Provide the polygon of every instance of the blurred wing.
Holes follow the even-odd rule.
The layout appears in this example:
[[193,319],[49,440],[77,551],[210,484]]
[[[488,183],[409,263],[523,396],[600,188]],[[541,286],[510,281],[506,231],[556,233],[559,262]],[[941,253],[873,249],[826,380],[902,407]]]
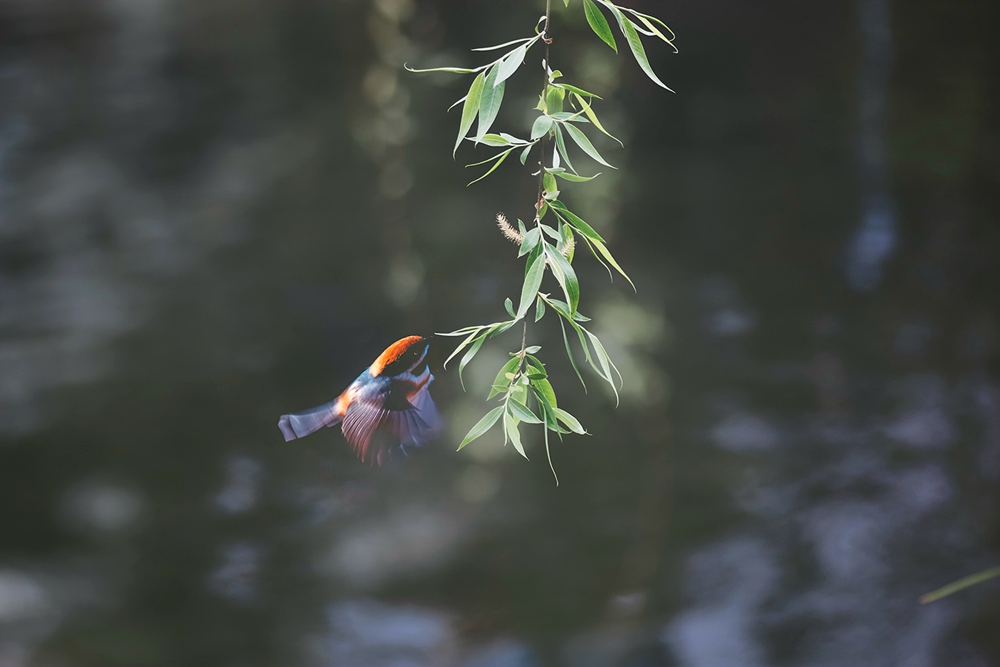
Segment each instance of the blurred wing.
[[[381,464],[388,450],[401,446],[426,446],[440,430],[440,419],[435,405],[427,389],[428,382],[403,402],[386,395],[373,392],[360,392],[352,401],[344,418],[342,428],[344,435],[362,461],[368,460],[371,452],[371,462]],[[387,404],[398,405],[404,409],[389,408]],[[392,393],[399,394],[401,387],[393,389]]]
[[278,425],[286,442],[309,435],[325,426],[329,427],[334,426],[340,422],[340,417],[337,411],[338,399],[328,403],[294,414],[288,414],[280,416]]

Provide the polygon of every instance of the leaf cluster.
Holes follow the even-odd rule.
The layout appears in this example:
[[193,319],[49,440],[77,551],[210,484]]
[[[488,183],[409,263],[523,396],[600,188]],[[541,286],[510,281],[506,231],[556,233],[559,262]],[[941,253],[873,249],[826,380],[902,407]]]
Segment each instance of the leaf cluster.
[[[461,117],[452,156],[464,141],[499,149],[489,158],[466,166],[488,166],[470,185],[490,175],[515,151],[524,166],[535,148],[539,191],[532,228],[519,221],[517,234],[502,215],[497,217],[504,235],[519,244],[518,257],[525,257],[524,276],[517,308],[509,297],[504,304],[510,319],[486,325],[471,326],[438,335],[463,337],[444,364],[461,354],[457,370],[464,389],[462,373],[487,341],[522,323],[522,346],[498,372],[486,400],[499,402],[472,427],[459,446],[460,450],[500,423],[507,441],[527,459],[520,432],[521,424],[542,425],[548,461],[554,476],[548,435],[587,434],[578,419],[560,407],[544,363],[536,356],[541,347],[527,344],[529,310],[536,324],[551,310],[557,314],[566,353],[580,383],[587,389],[570,341],[575,333],[585,362],[618,398],[618,384],[622,379],[600,339],[584,326],[591,320],[580,312],[581,288],[573,263],[578,243],[582,243],[613,278],[615,271],[635,286],[608,249],[605,239],[584,219],[569,209],[562,199],[558,181],[585,184],[601,174],[582,175],[572,163],[583,154],[602,166],[613,169],[583,130],[589,126],[622,144],[604,127],[593,106],[600,96],[564,81],[562,72],[549,67],[549,13],[537,20],[533,35],[473,51],[502,53],[499,57],[475,68],[444,67],[408,70],[416,72],[444,72],[475,75],[466,94],[450,107],[461,106]],[[670,91],[651,69],[640,36],[655,37],[673,46],[674,33],[659,19],[605,0],[581,0],[587,23],[596,35],[617,53],[618,45],[605,12],[612,16],[640,68],[653,82]],[[531,49],[541,42],[547,51],[541,64],[546,76],[535,108],[538,112],[526,139],[501,131],[492,131],[502,105],[507,81],[520,69]],[[546,274],[550,274],[558,290],[542,292]]]

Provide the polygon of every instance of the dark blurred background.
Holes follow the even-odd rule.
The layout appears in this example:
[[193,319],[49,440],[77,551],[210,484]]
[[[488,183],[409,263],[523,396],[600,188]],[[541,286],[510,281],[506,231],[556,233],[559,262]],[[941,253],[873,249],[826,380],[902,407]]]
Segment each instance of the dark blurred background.
[[[998,280],[1000,3],[978,0],[629,2],[669,22],[681,53],[647,39],[652,65],[677,94],[654,87],[625,51],[617,57],[588,31],[579,2],[554,2],[552,61],[571,82],[601,94],[602,120],[627,146],[594,140],[619,168],[588,185],[566,185],[563,198],[602,232],[638,286],[638,295],[580,252],[583,303],[625,376],[619,409],[592,374],[585,394],[568,368],[554,320],[531,327],[565,406],[594,434],[552,446],[562,485],[555,488],[537,432],[527,435],[530,464],[492,435],[455,454],[455,444],[486,409],[484,392],[518,332],[488,345],[467,371],[468,394],[441,368],[433,390],[449,424],[444,441],[399,469],[377,471],[357,462],[337,431],[283,444],[276,417],[332,398],[390,342],[402,336],[501,320],[503,298],[518,294],[521,267],[492,221],[497,211],[528,219],[536,182],[514,163],[469,189],[471,147],[450,158],[459,113],[444,114],[470,79],[405,73],[400,65],[479,64],[469,49],[529,34],[542,2],[413,0],[2,0],[0,24],[0,666],[115,667],[229,665],[534,667],[539,666],[986,666],[1000,663],[1000,586],[994,581],[923,607],[919,595],[999,561],[1000,406]],[[541,78],[535,50],[507,91],[502,128],[526,135]]]

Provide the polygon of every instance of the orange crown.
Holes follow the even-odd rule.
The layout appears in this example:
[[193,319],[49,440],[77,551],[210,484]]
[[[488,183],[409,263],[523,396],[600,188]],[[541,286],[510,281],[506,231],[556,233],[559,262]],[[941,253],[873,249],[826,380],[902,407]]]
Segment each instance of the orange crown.
[[378,357],[369,368],[371,375],[377,377],[383,370],[387,366],[398,360],[410,347],[423,341],[423,337],[419,336],[413,335],[401,339],[392,344],[382,353]]

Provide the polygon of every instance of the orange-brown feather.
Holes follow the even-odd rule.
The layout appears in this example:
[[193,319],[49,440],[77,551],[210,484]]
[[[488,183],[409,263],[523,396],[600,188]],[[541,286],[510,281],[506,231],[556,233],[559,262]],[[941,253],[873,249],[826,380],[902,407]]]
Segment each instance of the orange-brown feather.
[[378,376],[386,366],[392,363],[401,357],[409,347],[423,340],[421,336],[413,336],[406,337],[397,341],[388,347],[373,363],[369,369],[370,374],[374,377]]

